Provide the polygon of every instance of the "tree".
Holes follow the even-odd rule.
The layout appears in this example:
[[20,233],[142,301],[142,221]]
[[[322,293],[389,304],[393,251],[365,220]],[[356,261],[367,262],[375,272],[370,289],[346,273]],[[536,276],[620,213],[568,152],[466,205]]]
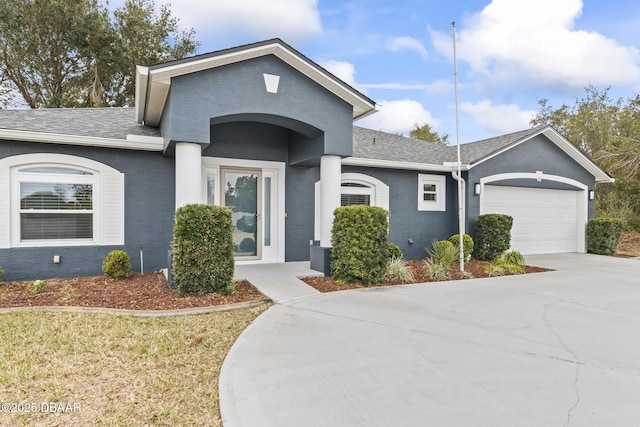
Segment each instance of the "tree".
[[426,141],[439,143],[444,145],[448,145],[449,141],[449,135],[446,133],[441,135],[432,129],[431,125],[424,123],[421,127],[416,122],[410,132],[410,137]]
[[621,219],[627,228],[640,228],[640,96],[637,95],[626,100],[622,98],[612,99],[609,95],[610,87],[602,90],[595,87],[587,87],[585,97],[576,99],[575,105],[563,105],[557,108],[550,105],[548,99],[539,100],[540,112],[530,121],[533,127],[551,125],[612,175],[616,180],[615,184],[599,187],[596,206],[598,216],[607,216]]
[[159,15],[155,13],[153,0],[129,0],[115,12],[112,20],[106,7],[97,0],[4,0],[0,5],[0,81],[4,81],[20,94],[31,108],[58,107],[121,106],[133,104],[136,66],[180,58],[194,52],[198,45],[194,38],[194,31],[179,32],[176,19],[171,16],[168,6],[162,6]]

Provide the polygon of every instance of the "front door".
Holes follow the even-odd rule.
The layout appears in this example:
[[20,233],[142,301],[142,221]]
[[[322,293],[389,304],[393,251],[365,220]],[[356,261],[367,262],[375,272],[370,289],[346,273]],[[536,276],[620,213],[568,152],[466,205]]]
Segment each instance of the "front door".
[[222,183],[221,190],[221,203],[232,210],[234,255],[237,260],[261,260],[262,236],[262,178],[261,170],[234,168],[221,168],[221,179]]

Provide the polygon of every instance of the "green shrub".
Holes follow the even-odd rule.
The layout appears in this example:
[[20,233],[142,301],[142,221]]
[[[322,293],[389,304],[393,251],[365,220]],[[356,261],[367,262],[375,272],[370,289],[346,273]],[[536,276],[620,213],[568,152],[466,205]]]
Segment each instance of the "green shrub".
[[605,218],[595,218],[588,221],[586,229],[587,251],[591,253],[606,255],[610,255],[616,252],[622,230],[622,223],[619,219]]
[[225,293],[232,289],[234,268],[232,231],[233,227],[231,210],[225,207],[200,204],[191,204],[179,208],[176,212],[173,239],[173,270],[174,280],[180,296],[189,295],[202,295],[213,292]]
[[334,221],[332,231],[332,243],[331,264],[332,274],[336,280],[347,283],[360,282],[365,286],[381,281],[387,268],[388,258],[388,212],[382,208],[370,206],[346,206],[337,208],[334,212]]
[[390,260],[394,258],[404,259],[403,258],[403,254],[399,246],[393,243],[389,243],[387,248],[388,254],[388,256]]
[[0,283],[2,283],[2,275],[4,274],[4,270],[0,267]]
[[[471,236],[467,234],[463,234],[463,238],[464,256],[465,259],[469,259],[474,249],[474,242]],[[447,239],[452,243],[453,243],[455,247],[459,249],[460,242],[459,239],[460,234],[456,234]]]
[[36,280],[34,281],[29,283],[28,286],[29,290],[34,293],[39,293],[43,292],[46,282],[45,280]]
[[518,251],[513,250],[511,251],[507,251],[501,254],[498,258],[499,261],[504,263],[513,265],[524,266],[526,261],[524,256]]
[[125,251],[119,250],[112,250],[105,258],[102,264],[102,270],[106,276],[117,279],[131,276],[131,268],[130,257]]
[[429,256],[434,263],[441,263],[448,269],[451,264],[459,260],[460,255],[459,250],[454,244],[447,240],[441,240],[432,242],[432,249],[426,249]]
[[256,243],[254,239],[247,237],[243,239],[239,245],[239,251],[244,252],[249,252],[254,253],[256,249]]
[[432,259],[428,259],[424,261],[423,271],[432,279],[437,280],[444,280],[450,278],[450,270],[448,266],[441,262],[436,262]]
[[384,275],[384,280],[389,281],[399,281],[403,283],[411,283],[415,282],[415,279],[412,268],[400,257],[392,257],[388,264],[386,273]]
[[491,263],[484,270],[487,275],[491,277],[499,276],[503,276],[504,275],[506,271],[504,265],[503,265],[499,263]]
[[476,222],[476,239],[475,243],[476,259],[492,261],[496,259],[500,254],[509,249],[511,236],[511,231],[513,220],[512,216],[501,214],[485,214],[477,217]]

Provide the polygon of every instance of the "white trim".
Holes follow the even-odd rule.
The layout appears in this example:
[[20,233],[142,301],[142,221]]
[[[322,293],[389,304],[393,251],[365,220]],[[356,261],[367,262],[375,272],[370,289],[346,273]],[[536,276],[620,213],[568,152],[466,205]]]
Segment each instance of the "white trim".
[[320,247],[331,247],[332,227],[333,226],[334,212],[341,204],[340,194],[341,188],[341,160],[339,156],[331,155],[322,155],[320,159],[321,202],[320,207]]
[[582,195],[578,197],[577,216],[577,251],[582,253],[586,252],[586,238],[585,233],[588,216],[588,186],[578,181],[562,176],[547,174],[538,171],[535,173],[507,173],[491,175],[480,179],[480,191],[479,212],[481,215],[484,211],[484,196],[485,192],[484,185],[499,181],[518,179],[531,179],[539,182],[544,181],[549,181],[562,183],[573,186],[581,191]]
[[[285,206],[285,162],[246,160],[240,159],[213,157],[202,157],[201,162],[202,173],[203,177],[201,181],[205,185],[201,199],[202,203],[207,203],[206,190],[206,175],[212,173],[216,175],[215,180],[218,187],[221,186],[220,169],[224,167],[254,169],[262,170],[263,181],[265,176],[272,178],[272,191],[271,198],[273,206],[271,240],[271,248],[263,253],[262,260],[246,261],[236,261],[237,265],[266,263],[285,262],[285,221],[286,217]],[[220,205],[220,199],[216,194],[216,204]],[[215,189],[219,192],[220,188]]]
[[[183,75],[269,55],[274,55],[312,80],[353,106],[353,120],[358,119],[375,112],[375,104],[358,92],[320,68],[315,66],[307,59],[292,51],[276,40],[272,43],[239,49],[226,53],[180,62],[173,65],[164,66],[154,69],[139,66],[136,70],[136,101],[146,100],[146,102],[136,102],[138,124],[143,122],[150,126],[158,125],[164,108],[172,78]],[[144,94],[141,86],[146,83]]]
[[[5,198],[4,203],[0,204],[0,247],[43,247],[97,245],[124,245],[124,174],[105,164],[86,158],[63,154],[51,153],[34,153],[13,156],[0,159],[0,176],[0,199]],[[91,180],[94,187],[94,200],[93,213],[94,217],[93,238],[89,240],[51,240],[19,242],[19,196],[17,169],[31,166],[40,165],[60,166],[86,170],[94,174]]]
[[276,94],[278,91],[278,89],[280,77],[279,75],[275,75],[264,73],[263,74],[264,81],[265,85],[265,88],[268,93],[272,93]]
[[111,138],[95,137],[75,135],[58,134],[41,132],[15,130],[9,129],[0,129],[0,139],[9,140],[47,143],[98,147],[126,149],[144,151],[162,151],[164,147],[164,142],[163,138],[157,137],[148,137],[128,135],[126,140]]
[[[452,166],[445,164],[440,165],[436,164],[430,164],[414,162],[391,161],[387,160],[372,159],[364,158],[348,157],[342,159],[342,165],[347,166],[354,166],[369,167],[393,169],[424,171],[435,172],[450,172],[457,169],[457,162]],[[461,170],[465,171],[469,169],[471,165],[462,165]]]
[[[417,197],[417,211],[446,211],[446,175],[418,174]],[[425,201],[423,197],[424,193],[423,187],[425,183],[431,184],[435,184],[436,188],[436,201]]]
[[202,163],[201,158],[202,147],[196,143],[181,142],[175,144],[175,208],[177,209],[188,204],[192,204],[201,202]]
[[546,127],[520,140],[513,144],[503,148],[475,163],[470,167],[474,167],[487,161],[541,134],[545,136],[566,154],[591,174],[594,176],[597,182],[611,183],[616,181],[594,163],[586,156],[574,145],[551,127]]

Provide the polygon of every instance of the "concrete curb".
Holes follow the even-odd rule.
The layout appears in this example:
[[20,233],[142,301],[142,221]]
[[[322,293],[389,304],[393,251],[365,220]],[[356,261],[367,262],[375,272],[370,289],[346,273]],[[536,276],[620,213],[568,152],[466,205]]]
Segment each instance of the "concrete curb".
[[65,306],[30,306],[6,308],[0,308],[0,314],[27,311],[46,311],[59,312],[82,313],[93,313],[123,315],[142,317],[168,317],[188,315],[196,315],[245,309],[256,307],[265,304],[269,304],[274,302],[268,298],[258,300],[217,306],[199,307],[169,310],[137,310],[95,307]]

